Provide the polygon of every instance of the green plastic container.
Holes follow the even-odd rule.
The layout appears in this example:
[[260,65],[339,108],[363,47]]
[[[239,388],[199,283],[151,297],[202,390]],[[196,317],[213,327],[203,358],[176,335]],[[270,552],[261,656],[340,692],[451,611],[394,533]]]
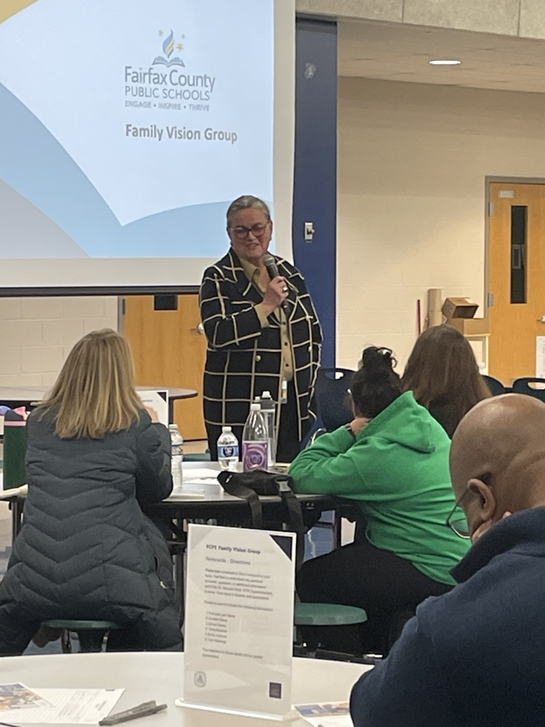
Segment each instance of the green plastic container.
[[4,420],[3,453],[3,490],[19,487],[26,484],[25,455],[26,453],[26,422],[22,421],[14,421]]

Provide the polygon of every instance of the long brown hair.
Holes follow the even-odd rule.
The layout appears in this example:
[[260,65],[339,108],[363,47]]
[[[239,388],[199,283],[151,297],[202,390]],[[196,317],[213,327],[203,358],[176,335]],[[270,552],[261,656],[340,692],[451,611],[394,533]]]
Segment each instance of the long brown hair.
[[447,325],[438,325],[425,330],[417,340],[407,362],[402,381],[405,390],[412,390],[416,399],[420,404],[429,409],[436,407],[442,408],[448,424],[448,429],[454,430],[465,414],[477,403],[483,399],[490,397],[491,393],[480,373],[473,350],[465,337],[454,327]]
[[70,352],[49,395],[37,408],[43,413],[49,412],[54,413],[56,432],[62,438],[80,437],[103,438],[107,433],[128,428],[136,421],[143,406],[135,390],[133,361],[129,346],[124,338],[110,328],[89,333],[77,342]]

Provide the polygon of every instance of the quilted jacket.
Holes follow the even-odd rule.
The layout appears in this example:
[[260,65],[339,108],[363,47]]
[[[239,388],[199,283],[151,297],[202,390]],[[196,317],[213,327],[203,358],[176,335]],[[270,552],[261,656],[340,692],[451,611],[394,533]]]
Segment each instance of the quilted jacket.
[[32,628],[46,618],[113,620],[132,629],[136,645],[143,649],[181,648],[179,621],[174,602],[171,560],[165,540],[154,525],[142,512],[140,505],[158,501],[168,496],[172,488],[169,433],[163,425],[153,424],[147,412],[143,411],[138,422],[128,429],[108,434],[104,439],[62,439],[55,434],[53,417],[32,412],[27,424],[27,449],[26,464],[29,489],[22,530],[15,542],[7,573],[0,585],[0,653],[4,653],[9,639],[7,628],[16,618],[20,624],[32,622]]

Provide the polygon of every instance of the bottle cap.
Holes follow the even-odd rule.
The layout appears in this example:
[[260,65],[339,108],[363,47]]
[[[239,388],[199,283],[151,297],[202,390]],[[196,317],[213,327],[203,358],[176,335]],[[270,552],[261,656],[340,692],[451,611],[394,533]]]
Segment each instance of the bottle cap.
[[227,433],[232,431],[232,430],[231,426],[222,426],[222,433]]
[[253,411],[259,411],[260,409],[260,404],[258,403],[252,403],[250,407],[250,410]]
[[264,391],[262,394],[261,398],[270,399],[272,399],[272,396],[270,392],[268,391]]
[[168,427],[169,430],[178,430],[178,425],[176,424],[169,424]]

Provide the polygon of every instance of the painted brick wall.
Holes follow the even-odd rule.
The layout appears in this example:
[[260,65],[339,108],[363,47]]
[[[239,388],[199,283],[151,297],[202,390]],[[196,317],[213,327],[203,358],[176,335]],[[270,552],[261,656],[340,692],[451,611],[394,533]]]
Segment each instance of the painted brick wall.
[[414,25],[460,29],[513,36],[536,38],[545,38],[545,15],[543,11],[543,0],[463,0],[296,0],[297,12],[337,19],[351,19],[389,21]]
[[29,385],[52,385],[69,351],[77,340],[90,331],[108,327],[117,330],[117,297],[97,297],[49,298],[0,298],[0,386]]
[[337,365],[355,367],[365,344],[387,345],[394,349],[402,366],[412,347],[417,331],[416,300],[421,299],[425,307],[427,288],[440,287],[445,296],[469,296],[482,305],[477,315],[483,315],[485,275],[485,178],[489,176],[545,179],[545,95],[342,78],[339,85],[338,253],[337,293],[338,299]]

